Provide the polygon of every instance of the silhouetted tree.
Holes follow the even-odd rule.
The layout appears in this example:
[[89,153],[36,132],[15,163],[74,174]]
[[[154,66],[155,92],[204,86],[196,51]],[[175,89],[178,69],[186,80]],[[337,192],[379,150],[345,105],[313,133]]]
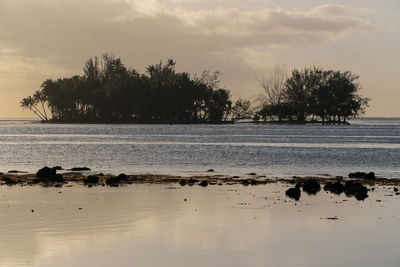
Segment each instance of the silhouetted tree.
[[[171,59],[166,62],[148,66],[145,74],[140,74],[134,69],[126,67],[120,59],[106,53],[100,61],[97,57],[88,59],[83,68],[83,76],[78,75],[68,78],[46,80],[42,83],[40,91],[36,91],[33,97],[25,98],[21,103],[22,107],[30,109],[43,120],[47,120],[46,106],[51,112],[52,120],[74,122],[146,122],[179,123],[210,122],[219,123],[227,119],[231,111],[231,104],[229,91],[220,87],[220,78],[222,74],[218,71],[213,73],[208,71],[203,72],[201,76],[192,78],[190,74],[185,72],[175,72],[175,62]],[[39,103],[44,110],[38,109]]]
[[252,118],[253,114],[253,110],[251,108],[251,103],[249,100],[245,100],[241,98],[239,98],[235,103],[233,107],[232,108],[232,116],[234,120],[248,119]]
[[264,104],[257,113],[257,117],[266,120],[273,120],[277,118],[279,121],[283,119],[293,120],[294,119],[300,122],[304,122],[309,117],[313,122],[316,116],[321,118],[322,122],[346,122],[347,118],[363,115],[368,104],[369,99],[357,94],[361,87],[358,82],[359,77],[348,71],[344,72],[339,71],[327,70],[317,67],[305,68],[301,69],[294,69],[291,75],[284,84],[280,79],[280,90],[273,90],[276,86],[277,82],[273,78],[262,84],[267,96]]

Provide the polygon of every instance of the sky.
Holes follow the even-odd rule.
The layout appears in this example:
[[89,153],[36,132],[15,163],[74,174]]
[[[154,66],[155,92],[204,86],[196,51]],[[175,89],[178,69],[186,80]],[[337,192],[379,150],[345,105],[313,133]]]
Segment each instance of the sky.
[[63,0],[0,0],[0,117],[33,117],[29,111],[23,111],[19,104],[20,100],[38,90],[45,79],[64,77],[80,74],[87,58],[109,53],[121,58],[124,64],[144,73],[146,66],[171,58],[177,62],[176,70],[199,74],[204,70],[221,70],[223,85],[230,90],[233,99],[242,98],[255,99],[262,91],[258,82],[277,65],[284,65],[291,69],[314,65],[336,70],[349,70],[359,75],[362,88],[360,94],[371,99],[366,116],[400,116],[400,75],[398,65],[400,62],[400,0],[354,0],[348,1],[284,0]]

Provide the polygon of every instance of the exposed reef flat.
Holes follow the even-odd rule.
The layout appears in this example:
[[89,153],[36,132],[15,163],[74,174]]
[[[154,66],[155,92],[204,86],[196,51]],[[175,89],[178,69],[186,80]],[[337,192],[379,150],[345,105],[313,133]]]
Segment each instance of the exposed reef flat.
[[55,187],[72,186],[74,184],[79,184],[90,187],[99,186],[110,186],[115,187],[133,184],[177,184],[177,186],[192,186],[196,185],[204,187],[216,185],[233,185],[254,186],[273,183],[285,184],[295,188],[289,188],[286,193],[287,197],[299,200],[301,196],[301,192],[314,195],[318,193],[321,189],[334,194],[338,194],[345,193],[348,197],[353,196],[359,200],[363,200],[368,197],[368,193],[373,192],[376,186],[393,186],[393,195],[399,194],[397,186],[400,186],[400,178],[393,179],[377,178],[374,175],[372,180],[370,175],[351,175],[347,178],[339,177],[334,177],[330,178],[324,177],[272,177],[260,176],[253,174],[245,176],[210,175],[186,177],[169,175],[149,174],[131,175],[121,174],[117,175],[99,173],[99,174],[86,175],[79,172],[67,172],[60,174],[56,173],[57,169],[44,167],[35,174],[28,174],[14,173],[0,174],[0,185],[15,186],[29,186],[38,185],[48,187],[50,186]]
[[110,174],[97,174],[87,175],[77,172],[69,172],[61,174],[63,181],[61,182],[38,178],[36,174],[12,173],[0,173],[0,185],[35,185],[33,184],[52,186],[52,185],[74,183],[90,185],[107,185],[108,180],[115,179],[108,183],[121,185],[138,183],[145,184],[164,184],[175,183],[183,185],[194,185],[206,181],[209,185],[238,184],[242,184],[246,186],[251,185],[259,185],[273,183],[281,183],[292,184],[305,182],[311,179],[315,180],[325,186],[329,182],[334,183],[338,181],[351,181],[358,182],[364,185],[373,186],[377,185],[388,186],[400,186],[400,178],[383,178],[369,179],[361,178],[313,177],[309,176],[305,177],[270,177],[254,175],[240,176],[218,175],[200,175],[187,177],[171,175],[153,174],[141,174],[129,175],[121,174],[117,176]]

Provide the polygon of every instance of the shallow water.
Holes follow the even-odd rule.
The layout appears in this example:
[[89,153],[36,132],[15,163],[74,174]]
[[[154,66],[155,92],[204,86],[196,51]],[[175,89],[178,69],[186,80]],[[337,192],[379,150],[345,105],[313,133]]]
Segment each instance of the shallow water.
[[94,172],[127,173],[157,173],[182,175],[201,174],[212,168],[219,174],[243,175],[252,172],[262,175],[276,176],[307,175],[319,175],[344,176],[353,171],[374,171],[379,176],[391,178],[400,177],[400,118],[374,118],[354,120],[350,126],[326,125],[256,125],[252,124],[218,125],[94,125],[21,123],[13,123],[6,121],[0,124],[0,171],[16,170],[33,172],[46,165],[52,166],[59,165],[68,168],[79,166],[89,166]]
[[[320,192],[317,196],[308,196],[304,194],[299,202],[295,203],[284,196],[287,186],[265,185],[244,187],[240,185],[178,187],[174,185],[134,185],[118,188],[99,187],[91,188],[76,185],[70,188],[16,187],[0,186],[0,266],[240,266],[399,266],[400,257],[398,249],[400,214],[400,196],[386,196],[394,190],[390,187],[380,188],[364,201],[359,202],[354,199]],[[337,220],[325,219],[336,216]]]

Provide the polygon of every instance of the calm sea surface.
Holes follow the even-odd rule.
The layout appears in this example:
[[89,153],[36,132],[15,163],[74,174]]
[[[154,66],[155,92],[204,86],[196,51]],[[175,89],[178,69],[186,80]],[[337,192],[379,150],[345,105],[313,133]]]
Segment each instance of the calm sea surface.
[[[232,185],[200,187],[191,186],[135,184],[121,187],[88,187],[71,183],[60,188],[35,186],[0,186],[0,266],[46,267],[95,266],[269,266],[311,267],[361,266],[399,266],[400,259],[399,250],[400,196],[395,195],[393,186],[377,186],[365,201],[357,201],[344,195],[337,196],[321,191],[315,197],[304,194],[296,204],[284,195],[289,185],[275,184],[252,186]],[[379,176],[400,177],[400,119],[369,119],[356,121],[350,126],[288,125],[83,125],[26,123],[6,121],[0,122],[0,171],[16,170],[35,171],[44,165],[60,165],[66,168],[77,166],[89,166],[96,172],[203,174],[212,167],[219,174],[245,174],[249,172],[270,175],[344,175],[351,171],[375,171]]]
[[[325,267],[351,266],[356,267],[398,267],[400,260],[398,241],[400,237],[398,226],[400,222],[400,196],[387,196],[394,191],[392,187],[383,188],[379,187],[364,201],[359,202],[352,198],[328,194],[321,192],[315,196],[302,195],[301,200],[295,203],[284,196],[285,187],[274,184],[244,187],[240,185],[177,187],[170,185],[134,185],[118,188],[73,186],[60,188],[45,188],[38,186],[14,187],[0,186],[0,266],[9,267],[66,267],[85,266],[108,267],[153,266],[194,267],[212,266]],[[327,220],[332,217],[338,220]]]
[[377,175],[391,178],[400,176],[400,118],[355,119],[350,126],[326,125],[255,125],[251,124],[229,125],[94,125],[17,123],[10,120],[0,122],[0,171],[16,170],[32,172],[45,165],[51,166],[60,165],[65,168],[80,166],[90,167],[94,172],[127,173],[157,173],[187,175],[196,174],[204,174],[209,169],[214,169],[216,174],[244,175],[250,172],[255,172],[260,175],[278,176],[301,175],[346,175],[350,172],[359,171],[374,171]]

